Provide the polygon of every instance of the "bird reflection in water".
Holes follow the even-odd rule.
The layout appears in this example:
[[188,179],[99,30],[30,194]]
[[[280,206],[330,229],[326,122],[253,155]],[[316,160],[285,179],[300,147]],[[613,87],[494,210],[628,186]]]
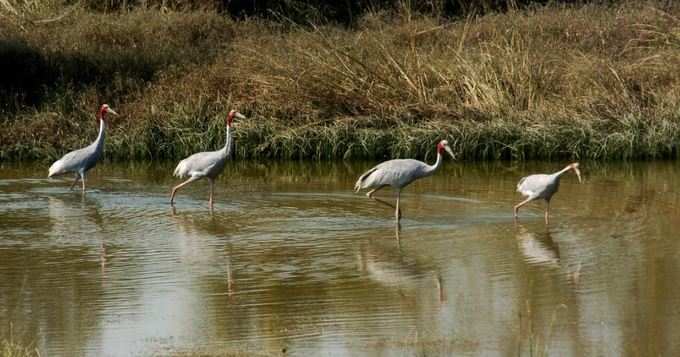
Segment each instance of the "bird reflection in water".
[[[177,214],[176,210],[172,208],[172,217],[177,224],[178,229],[183,238],[180,242],[180,251],[181,259],[192,265],[203,267],[207,275],[216,268],[221,268],[225,278],[226,294],[229,298],[230,303],[235,302],[236,288],[234,273],[232,266],[233,248],[230,238],[224,236],[226,232],[232,230],[228,224],[219,217],[211,216],[206,220],[203,216],[197,217],[197,216]],[[222,249],[214,244],[222,244]],[[216,237],[224,237],[217,240]]]
[[[60,198],[52,196],[48,196],[48,214],[52,226],[51,231],[53,235],[60,239],[64,238],[71,240],[81,237],[88,239],[99,240],[98,253],[102,275],[105,271],[107,255],[105,243],[105,235],[103,234],[105,223],[99,208],[100,204],[95,198],[86,196],[83,191],[77,200],[72,197]],[[92,227],[95,228],[86,235],[82,235],[82,227]]]
[[525,262],[531,265],[537,265],[555,268],[559,268],[560,264],[559,249],[553,240],[550,232],[547,228],[541,233],[531,232],[524,225],[517,224],[518,229],[517,240],[520,250],[524,257]]
[[437,291],[438,302],[441,304],[446,301],[443,291],[442,279],[438,268],[418,258],[404,252],[399,239],[399,228],[395,229],[397,237],[397,245],[387,243],[380,239],[369,240],[360,246],[358,258],[360,272],[366,275],[369,279],[386,287],[398,289],[402,296],[413,294],[417,295],[422,291],[427,291],[433,281]]
[[574,284],[578,284],[582,266],[580,260],[574,269],[567,269],[568,264],[561,261],[559,249],[559,245],[553,240],[551,231],[546,227],[540,232],[532,232],[523,225],[517,223],[516,226],[518,230],[516,237],[519,249],[523,256],[526,263],[533,266],[539,266],[559,270],[563,269],[568,281]]

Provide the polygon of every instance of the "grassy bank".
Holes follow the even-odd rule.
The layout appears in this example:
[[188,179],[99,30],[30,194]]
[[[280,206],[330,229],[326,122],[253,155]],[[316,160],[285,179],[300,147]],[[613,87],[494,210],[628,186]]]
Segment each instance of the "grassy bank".
[[13,341],[9,340],[0,341],[0,356],[5,357],[31,357],[40,355],[37,350],[18,344]]
[[235,21],[211,11],[180,11],[138,10],[103,14],[82,8],[55,7],[44,11],[45,18],[67,15],[53,22],[0,21],[0,65],[11,70],[0,87],[0,159],[49,159],[94,140],[97,128],[93,112],[105,101],[123,115],[112,123],[107,140],[107,157],[115,159],[176,159],[196,151],[216,148],[224,143],[223,117],[230,108],[237,108],[250,118],[237,123],[237,156],[244,158],[339,158],[432,157],[435,140],[447,138],[456,152],[466,159],[588,158],[593,159],[650,158],[677,158],[680,137],[680,6],[660,8],[651,3],[625,2],[617,5],[553,6],[533,8],[452,21],[402,10],[365,14],[353,28],[324,25],[299,26],[291,23],[257,19]]
[[16,338],[12,330],[12,325],[9,325],[9,330],[5,332],[5,326],[0,326],[0,357],[39,357],[40,355],[39,350],[32,345],[34,344],[28,344],[21,339]]

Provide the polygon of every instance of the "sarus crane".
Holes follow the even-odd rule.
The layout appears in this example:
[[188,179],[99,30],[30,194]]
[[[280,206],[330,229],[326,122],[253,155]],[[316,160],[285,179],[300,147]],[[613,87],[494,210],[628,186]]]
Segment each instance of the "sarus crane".
[[225,146],[221,149],[216,151],[196,153],[179,162],[173,174],[181,179],[188,177],[187,180],[172,188],[170,201],[170,205],[174,205],[174,198],[178,190],[184,186],[194,181],[204,177],[208,179],[210,187],[209,205],[212,210],[213,205],[214,187],[215,180],[223,170],[227,159],[231,156],[232,139],[231,128],[234,117],[245,120],[245,116],[235,110],[231,110],[227,116],[226,121],[227,128],[226,131],[226,141]]
[[542,199],[546,201],[545,214],[545,221],[547,225],[549,221],[549,216],[550,202],[552,197],[558,190],[561,176],[567,172],[573,170],[577,176],[580,184],[582,182],[581,175],[579,168],[579,163],[573,163],[568,165],[563,169],[552,174],[536,174],[524,177],[517,183],[517,191],[527,198],[523,201],[514,206],[514,217],[517,218],[519,208],[532,201]]
[[99,133],[95,141],[88,146],[84,148],[69,152],[60,159],[54,162],[49,169],[48,177],[52,177],[69,173],[75,173],[75,179],[70,188],[71,191],[80,178],[82,185],[82,192],[85,192],[86,181],[85,176],[86,172],[95,166],[103,152],[105,137],[105,131],[107,124],[107,114],[119,115],[105,103],[100,108],[97,118],[98,118],[100,126]]
[[[436,161],[433,165],[429,165],[421,161],[412,159],[395,159],[383,162],[372,168],[361,175],[355,184],[355,193],[363,189],[372,189],[365,195],[370,198],[395,208],[395,217],[398,224],[401,218],[401,212],[399,207],[401,190],[414,181],[421,178],[429,176],[436,172],[442,164],[443,158],[443,152],[446,151],[454,160],[455,157],[447,141],[443,140],[436,145],[437,155]],[[396,192],[396,206],[387,203],[379,200],[373,197],[373,193],[387,186],[391,186]]]

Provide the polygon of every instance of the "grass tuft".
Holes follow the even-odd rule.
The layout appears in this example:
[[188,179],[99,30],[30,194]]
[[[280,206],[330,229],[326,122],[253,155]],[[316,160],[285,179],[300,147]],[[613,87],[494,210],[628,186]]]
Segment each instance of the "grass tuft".
[[[196,151],[216,149],[224,143],[224,117],[230,108],[237,108],[249,117],[237,123],[235,155],[242,158],[337,159],[404,157],[432,157],[436,140],[449,139],[455,152],[465,159],[638,159],[677,158],[680,132],[680,6],[624,1],[614,5],[549,5],[452,21],[403,9],[366,13],[351,29],[330,25],[313,24],[302,26],[254,18],[234,22],[211,10],[182,11],[143,9],[107,13],[106,17],[85,7],[53,8],[54,16],[70,11],[62,20],[46,23],[0,22],[0,31],[7,34],[0,42],[0,64],[12,74],[0,80],[0,159],[51,159],[93,140],[97,127],[92,113],[105,101],[124,115],[113,122],[107,144],[107,156],[114,159],[178,159]],[[29,70],[17,70],[27,62]]]

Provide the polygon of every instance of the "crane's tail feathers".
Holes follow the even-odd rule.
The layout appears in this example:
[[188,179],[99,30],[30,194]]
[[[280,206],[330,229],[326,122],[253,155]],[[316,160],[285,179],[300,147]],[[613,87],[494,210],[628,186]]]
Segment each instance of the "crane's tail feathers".
[[517,185],[517,192],[520,192],[521,194],[522,190],[521,187],[524,182],[526,178],[527,177],[522,177],[524,178],[521,178]]
[[356,182],[354,187],[354,191],[357,193],[361,190],[364,182],[372,173],[376,171],[377,167],[375,167],[371,169],[362,174]]
[[188,170],[187,171],[186,166],[187,166],[185,160],[181,160],[175,169],[173,175],[177,177],[181,178],[185,177],[186,174]]
[[60,159],[51,165],[48,171],[48,178],[51,177],[62,174],[64,173],[62,169],[63,169],[63,165]]

